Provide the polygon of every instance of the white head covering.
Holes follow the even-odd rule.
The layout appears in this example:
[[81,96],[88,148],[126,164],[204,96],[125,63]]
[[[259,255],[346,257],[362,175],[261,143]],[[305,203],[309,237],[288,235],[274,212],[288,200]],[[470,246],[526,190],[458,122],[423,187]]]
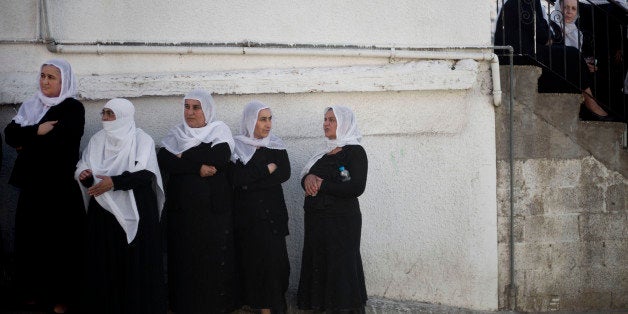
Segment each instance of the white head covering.
[[345,106],[333,106],[325,108],[325,113],[330,110],[333,110],[337,122],[336,135],[336,139],[333,140],[326,138],[325,143],[326,148],[314,155],[305,165],[301,173],[301,177],[308,173],[311,167],[323,156],[337,147],[342,147],[346,145],[361,145],[360,143],[361,135],[358,129],[355,115],[351,109]]
[[552,14],[552,20],[563,28],[564,44],[567,46],[571,46],[581,50],[582,45],[583,41],[583,36],[575,23],[579,16],[578,14],[575,20],[570,23],[565,22],[564,19],[563,6],[564,0],[558,0],[555,5],[555,14]]
[[267,105],[259,101],[255,100],[247,104],[244,109],[243,112],[240,129],[241,134],[234,137],[235,143],[235,148],[233,153],[231,159],[234,162],[239,159],[245,166],[255,153],[257,147],[266,147],[272,149],[286,150],[286,147],[280,138],[271,133],[267,137],[260,139],[254,138],[254,131],[257,123],[259,112],[264,109],[270,109]]
[[170,131],[162,141],[163,147],[173,154],[179,154],[202,143],[212,143],[212,147],[220,143],[227,143],[233,152],[234,146],[234,141],[229,127],[223,121],[214,121],[215,117],[215,104],[210,92],[198,89],[190,92],[184,97],[183,102],[187,99],[198,100],[201,104],[203,112],[205,116],[206,126],[198,128],[190,128],[185,120],[185,115],[183,118],[183,123],[176,126]]
[[[153,183],[153,189],[156,193],[160,215],[165,200],[162,181],[157,161],[154,142],[151,137],[140,129],[135,127],[134,116],[135,111],[132,103],[125,99],[116,98],[106,103],[104,107],[113,110],[117,119],[113,121],[103,121],[103,129],[95,134],[90,140],[87,147],[78,163],[75,178],[84,170],[91,169],[95,184],[101,181],[95,175],[117,176],[126,171],[135,172],[146,169],[152,172],[155,176]],[[110,190],[94,198],[102,207],[114,215],[126,234],[128,243],[132,242],[136,235],[140,218],[134,196],[133,190]],[[89,196],[85,187],[79,183],[82,191],[86,209],[89,201]]]
[[66,60],[60,59],[51,59],[42,64],[39,71],[46,65],[52,65],[59,69],[61,74],[61,89],[58,97],[47,97],[41,92],[40,87],[35,95],[24,102],[20,107],[16,116],[11,119],[22,126],[34,125],[39,122],[49,109],[50,107],[55,106],[62,102],[67,98],[76,97],[77,91],[77,83],[70,64]]

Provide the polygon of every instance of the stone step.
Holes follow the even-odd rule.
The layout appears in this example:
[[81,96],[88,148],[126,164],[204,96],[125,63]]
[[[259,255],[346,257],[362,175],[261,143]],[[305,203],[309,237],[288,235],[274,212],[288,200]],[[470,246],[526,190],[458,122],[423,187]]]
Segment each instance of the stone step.
[[[589,155],[593,156],[609,168],[620,173],[628,178],[628,152],[624,147],[626,127],[626,123],[612,122],[600,122],[580,121],[578,117],[579,108],[582,96],[578,94],[538,94],[537,89],[537,80],[541,73],[540,68],[532,66],[515,66],[513,70],[514,109],[513,114],[513,153],[515,159],[534,158],[578,158]],[[508,78],[509,67],[503,66],[501,70],[503,90],[503,105],[496,110],[496,129],[497,153],[498,159],[507,159],[509,155],[508,145],[510,86]]]

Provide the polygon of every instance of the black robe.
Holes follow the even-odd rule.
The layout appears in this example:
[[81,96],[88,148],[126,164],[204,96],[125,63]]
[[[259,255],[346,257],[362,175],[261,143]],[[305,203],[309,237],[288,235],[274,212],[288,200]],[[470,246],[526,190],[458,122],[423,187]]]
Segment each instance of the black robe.
[[[84,108],[82,103],[72,98],[68,98],[59,104],[50,108],[37,124],[23,127],[12,121],[4,130],[6,143],[19,151],[8,183],[20,188],[16,212],[15,231],[16,276],[18,288],[24,298],[47,303],[65,303],[71,306],[78,301],[77,293],[80,280],[83,251],[83,233],[85,213],[79,188],[73,176],[79,156],[79,149],[84,127]],[[51,132],[41,136],[37,135],[37,129],[42,122],[58,120]]]
[[[297,297],[298,307],[303,310],[335,311],[346,310],[363,313],[367,297],[360,251],[361,227],[361,216],[358,198],[364,191],[367,177],[368,163],[366,154],[361,145],[346,145],[335,155],[324,155],[311,168],[308,174],[315,174],[324,180],[316,196],[306,196],[304,204],[305,214],[304,221],[305,227],[301,271]],[[341,182],[339,169],[342,165],[349,171],[351,178],[348,182]]]
[[[232,181],[235,187],[235,201],[234,210],[236,245],[241,303],[255,309],[270,309],[275,313],[285,313],[287,309],[285,298],[285,294],[288,288],[290,268],[285,238],[288,234],[288,215],[281,184],[290,178],[290,164],[286,150],[269,149],[262,147],[257,150],[246,165],[238,160],[232,172]],[[274,162],[278,168],[270,175],[267,165]]]
[[[227,143],[220,143],[211,148],[211,143],[202,143],[182,153],[181,159],[163,148],[158,153],[159,164],[166,182],[166,202],[165,209],[167,217],[168,259],[168,275],[170,294],[170,308],[177,313],[224,313],[232,311],[235,307],[235,261],[232,208],[232,188],[228,179],[231,152]],[[199,172],[203,164],[216,166],[217,170],[215,175],[203,178]]]
[[[115,190],[133,190],[139,216],[138,232],[132,242],[128,244],[126,234],[112,213],[106,210],[91,196],[87,216],[86,279],[83,292],[85,301],[83,313],[136,314],[166,313],[167,294],[163,253],[157,199],[153,186],[154,174],[146,169],[132,173],[127,171],[120,175],[111,177]],[[81,182],[86,187],[93,185],[93,176]]]

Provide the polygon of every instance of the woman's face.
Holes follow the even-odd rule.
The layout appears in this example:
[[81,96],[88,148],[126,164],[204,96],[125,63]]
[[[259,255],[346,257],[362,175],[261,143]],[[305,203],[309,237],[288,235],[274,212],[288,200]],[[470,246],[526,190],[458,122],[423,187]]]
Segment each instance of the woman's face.
[[202,127],[206,125],[205,116],[203,111],[201,102],[199,100],[191,99],[185,99],[184,108],[184,114],[185,120],[187,124],[190,128],[198,128]]
[[576,20],[577,16],[578,8],[578,0],[564,0],[560,3],[562,3],[562,10],[564,15],[564,19],[565,23],[572,23]]
[[103,108],[103,109],[101,112],[101,117],[102,121],[112,121],[116,120],[116,117],[114,111],[109,108]]
[[57,97],[60,95],[62,82],[61,79],[61,74],[60,70],[56,67],[51,65],[44,65],[41,70],[39,83],[41,92],[47,97]]
[[264,138],[268,136],[271,130],[272,126],[272,117],[270,109],[266,108],[259,111],[254,131],[254,137],[258,139]]
[[332,140],[336,139],[337,121],[334,112],[330,108],[325,114],[323,126],[325,135],[328,139]]

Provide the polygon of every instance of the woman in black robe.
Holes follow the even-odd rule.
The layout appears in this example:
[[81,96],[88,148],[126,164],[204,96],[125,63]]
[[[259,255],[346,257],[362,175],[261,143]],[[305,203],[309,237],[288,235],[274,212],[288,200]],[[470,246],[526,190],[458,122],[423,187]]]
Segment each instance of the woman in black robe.
[[215,107],[213,99],[209,93],[203,90],[195,90],[184,96],[183,111],[184,122],[172,129],[162,142],[163,146],[158,153],[159,163],[166,181],[166,203],[168,250],[168,274],[170,294],[170,308],[177,313],[226,313],[235,309],[235,264],[232,207],[232,189],[228,176],[231,154],[234,143],[229,127],[221,121],[215,121]]
[[253,309],[259,309],[262,314],[277,313],[286,313],[287,309],[285,296],[288,286],[290,267],[285,238],[288,234],[288,215],[281,184],[290,178],[290,165],[285,145],[281,139],[270,133],[272,126],[272,114],[269,107],[258,101],[253,101],[246,106],[243,112],[241,127],[241,135],[235,136],[235,149],[232,159],[235,163],[232,175],[232,181],[235,187],[235,204],[234,209],[236,246],[241,302]]
[[333,106],[326,109],[323,126],[326,139],[326,149],[312,157],[302,170],[302,186],[306,195],[304,203],[305,214],[304,221],[305,227],[301,271],[297,298],[299,309],[325,311],[331,313],[364,313],[364,308],[367,298],[360,250],[361,228],[361,215],[358,198],[364,191],[366,183],[368,164],[366,153],[359,142],[361,137],[354,114],[349,108],[342,106]]
[[85,304],[84,313],[137,314],[166,313],[166,288],[159,218],[165,200],[155,152],[154,142],[150,136],[135,126],[133,104],[125,99],[113,99],[106,103],[101,113],[103,128],[91,138],[77,166],[75,177],[79,180],[87,212],[87,231],[86,278],[83,290]]
[[[502,7],[498,17],[494,39],[495,45],[500,46],[509,45],[513,47],[515,55],[530,57],[538,61],[542,66],[543,73],[539,79],[539,90],[551,92],[574,92],[581,93],[583,97],[582,109],[586,110],[584,116],[589,120],[611,121],[615,119],[604,110],[593,96],[593,73],[576,47],[565,46],[560,26],[556,23],[547,21],[541,5],[541,0],[507,0]],[[555,0],[548,1],[554,4]]]
[[39,90],[36,95],[24,102],[16,115],[5,129],[6,143],[18,152],[9,183],[20,189],[16,213],[15,232],[16,276],[18,293],[23,301],[48,307],[59,313],[63,313],[67,307],[77,304],[77,289],[80,279],[83,242],[84,215],[79,188],[73,178],[74,169],[79,157],[79,149],[85,121],[83,104],[76,99],[77,85],[70,65],[66,60],[52,59],[41,65],[39,76]]

